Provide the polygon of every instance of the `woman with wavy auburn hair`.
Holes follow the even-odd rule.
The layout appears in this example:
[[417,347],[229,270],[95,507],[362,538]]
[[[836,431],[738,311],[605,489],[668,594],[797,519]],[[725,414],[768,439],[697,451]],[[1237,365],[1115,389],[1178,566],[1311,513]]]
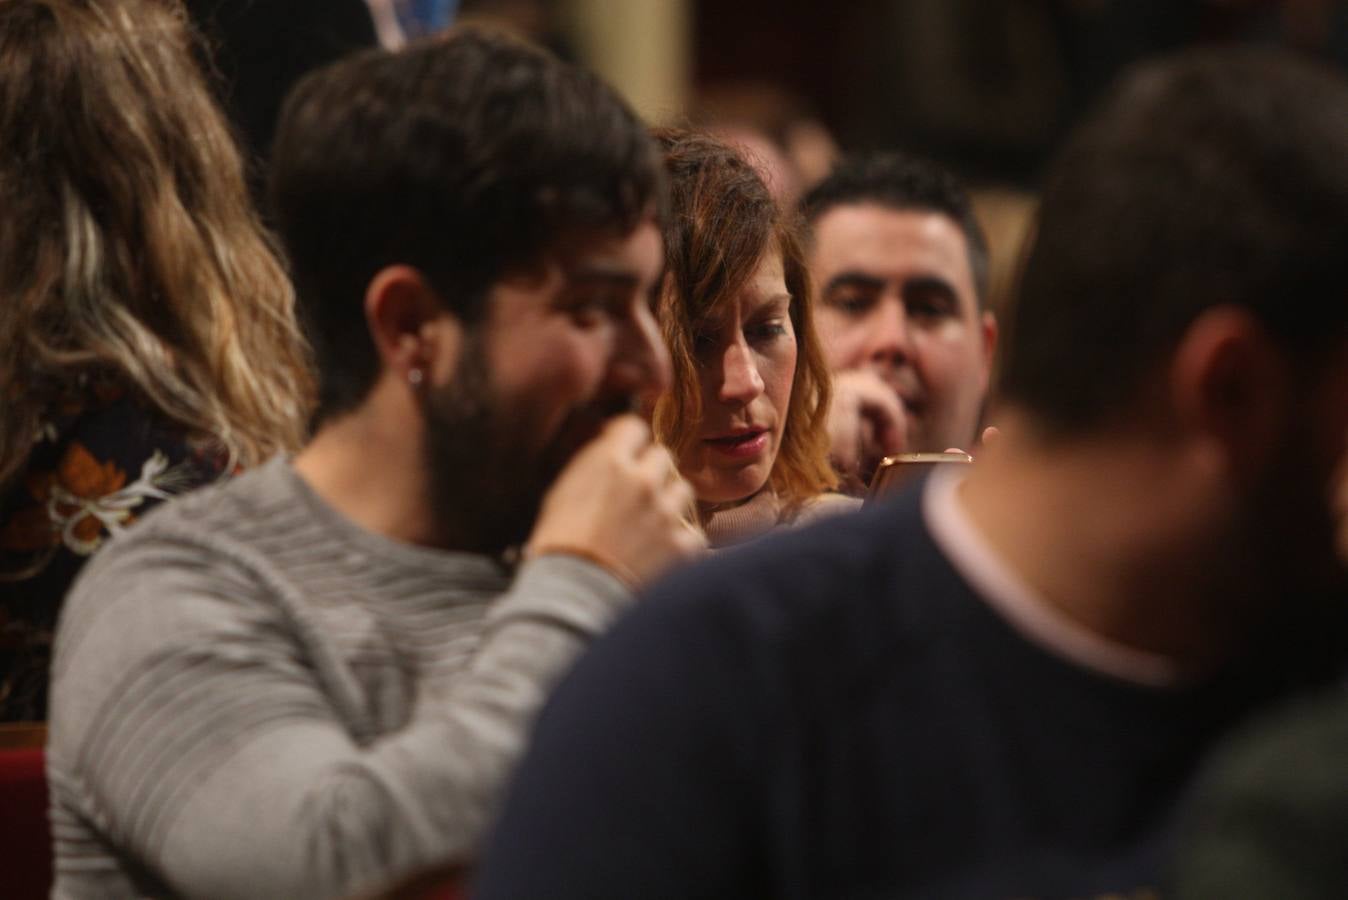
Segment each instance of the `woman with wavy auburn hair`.
[[44,716],[47,656],[58,605],[77,569],[107,536],[134,522],[152,503],[301,443],[313,392],[308,352],[299,332],[289,281],[246,192],[241,156],[194,60],[191,34],[180,4],[166,0],[5,0],[0,3],[0,344],[0,524],[0,720]]
[[703,133],[664,129],[655,133],[664,150],[671,200],[665,235],[667,270],[659,302],[659,320],[673,360],[673,387],[654,406],[653,423],[656,436],[672,450],[698,501],[699,518],[713,548],[738,543],[775,527],[854,507],[856,502],[829,492],[838,482],[828,460],[829,441],[826,426],[831,379],[812,322],[812,289],[795,223],[774,201],[761,177],[739,151]]

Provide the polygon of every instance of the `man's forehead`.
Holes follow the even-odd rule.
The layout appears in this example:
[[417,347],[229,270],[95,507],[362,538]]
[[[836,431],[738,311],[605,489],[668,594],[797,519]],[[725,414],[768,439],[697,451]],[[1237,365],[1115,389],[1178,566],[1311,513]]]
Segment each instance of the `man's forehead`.
[[599,275],[624,273],[633,274],[646,274],[637,270],[649,267],[652,262],[659,263],[663,260],[663,240],[659,230],[651,219],[643,219],[628,233],[620,233],[614,230],[579,231],[564,236],[555,243],[548,254],[551,261],[569,274],[592,273]]
[[967,241],[958,223],[940,211],[913,209],[898,209],[878,204],[841,204],[824,212],[814,223],[811,262],[817,277],[825,280],[838,270],[847,269],[881,278],[908,276],[913,268],[937,270],[952,279],[965,281],[972,287]]
[[579,281],[615,281],[638,282],[657,278],[663,268],[663,243],[659,231],[650,220],[644,220],[629,232],[623,235],[613,230],[591,230],[571,232],[558,238],[534,263],[504,276],[501,281],[534,284],[555,280],[565,283]]

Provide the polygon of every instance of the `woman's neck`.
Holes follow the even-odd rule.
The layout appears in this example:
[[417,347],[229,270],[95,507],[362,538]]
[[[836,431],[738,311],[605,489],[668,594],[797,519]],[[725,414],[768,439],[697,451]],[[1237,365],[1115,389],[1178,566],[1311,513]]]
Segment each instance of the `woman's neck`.
[[699,519],[712,548],[726,547],[746,541],[769,531],[777,525],[781,514],[780,504],[776,494],[767,486],[746,498],[728,503],[714,504],[698,503]]

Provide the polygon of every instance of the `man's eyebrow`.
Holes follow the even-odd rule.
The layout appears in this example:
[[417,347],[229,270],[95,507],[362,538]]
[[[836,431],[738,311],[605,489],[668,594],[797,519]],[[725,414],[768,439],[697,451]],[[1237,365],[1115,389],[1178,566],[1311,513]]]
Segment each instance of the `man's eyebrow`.
[[591,282],[612,283],[617,285],[626,286],[634,285],[640,280],[638,274],[631,269],[619,266],[610,266],[600,263],[585,263],[568,270],[566,274],[568,281],[575,282]]
[[957,292],[954,286],[948,280],[935,276],[915,276],[903,282],[903,291],[906,295],[910,291],[917,290],[934,292],[942,295],[951,300],[957,299]]
[[824,287],[824,295],[842,287],[852,287],[870,290],[879,290],[884,288],[885,280],[859,271],[844,271],[832,277]]

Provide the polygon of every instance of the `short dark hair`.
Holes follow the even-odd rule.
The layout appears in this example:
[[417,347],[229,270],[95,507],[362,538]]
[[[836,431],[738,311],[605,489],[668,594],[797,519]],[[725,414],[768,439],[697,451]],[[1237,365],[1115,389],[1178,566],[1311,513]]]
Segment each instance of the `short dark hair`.
[[1203,310],[1230,303],[1250,310],[1292,356],[1314,366],[1319,351],[1342,339],[1348,322],[1348,163],[1348,84],[1326,69],[1269,51],[1227,49],[1194,51],[1134,69],[1114,89],[1101,109],[1070,139],[1046,179],[1035,242],[1026,263],[1004,346],[1001,395],[1038,418],[1047,432],[1079,433],[1126,409]]
[[900,211],[934,212],[944,215],[957,225],[965,237],[971,273],[981,308],[987,304],[989,271],[987,240],[974,214],[968,193],[958,178],[947,169],[931,161],[897,152],[884,152],[844,157],[826,178],[802,197],[800,208],[806,223],[812,227],[829,209],[844,205],[874,204]]
[[284,104],[271,165],[271,198],[318,359],[321,381],[318,420],[346,411],[361,403],[378,374],[378,359],[364,320],[363,297],[371,278],[386,265],[407,264],[421,270],[451,312],[471,325],[481,317],[490,286],[505,274],[534,266],[575,230],[626,234],[660,206],[659,156],[637,115],[596,77],[504,34],[465,28],[443,38],[412,45],[399,52],[365,51],[314,72],[300,82]]

